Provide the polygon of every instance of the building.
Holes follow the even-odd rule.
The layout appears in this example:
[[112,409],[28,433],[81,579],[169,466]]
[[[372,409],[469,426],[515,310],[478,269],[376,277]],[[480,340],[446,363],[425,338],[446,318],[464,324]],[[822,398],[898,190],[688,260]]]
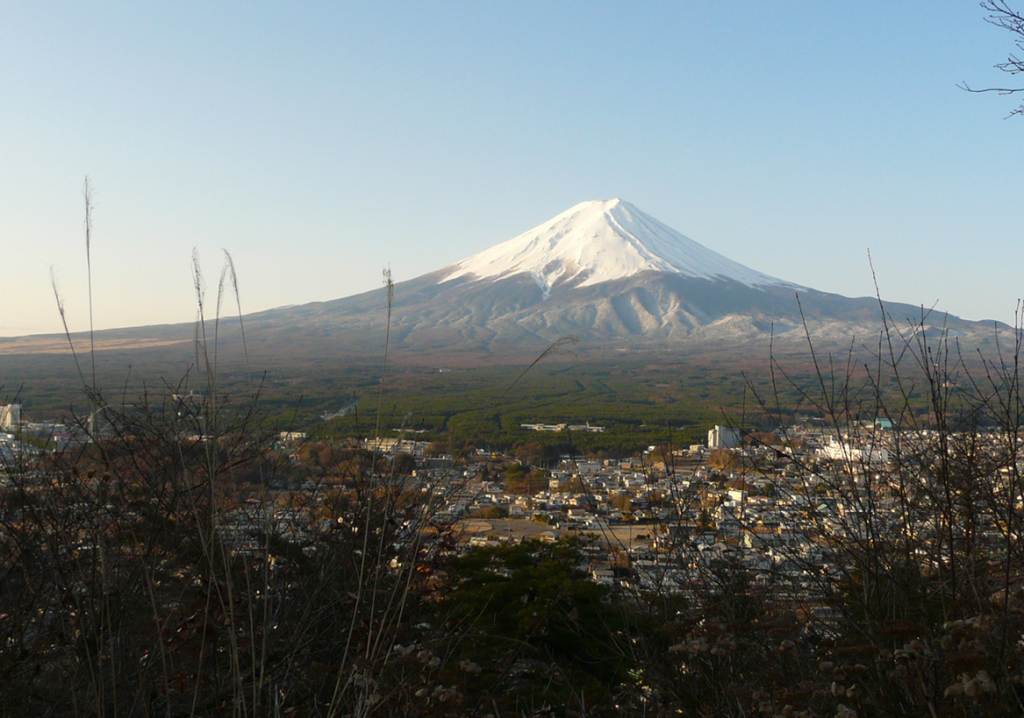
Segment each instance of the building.
[[521,428],[535,431],[560,432],[567,430],[571,432],[578,432],[601,433],[605,432],[605,427],[601,426],[591,426],[588,421],[585,425],[568,425],[564,423],[556,424],[542,424],[538,423],[520,424]]
[[366,443],[366,447],[390,456],[400,453],[408,454],[416,458],[422,458],[429,446],[428,442],[410,440],[410,439],[386,437],[380,437],[373,439],[367,439]]
[[720,425],[716,425],[713,429],[708,431],[708,448],[713,449],[735,448],[739,443],[739,432],[734,429]]
[[0,405],[0,429],[11,429],[20,426],[21,422],[21,404]]
[[831,460],[840,461],[873,464],[879,464],[886,463],[889,458],[889,453],[886,449],[873,444],[862,446],[856,446],[847,441],[840,440],[830,435],[828,444],[819,449],[819,454]]

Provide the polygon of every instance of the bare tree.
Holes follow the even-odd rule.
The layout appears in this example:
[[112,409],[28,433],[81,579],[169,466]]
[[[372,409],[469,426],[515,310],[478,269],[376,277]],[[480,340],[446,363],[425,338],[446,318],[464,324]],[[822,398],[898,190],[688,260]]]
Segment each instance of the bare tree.
[[[1018,50],[1024,52],[1024,17],[1004,0],[985,0],[980,5],[988,14],[986,21],[995,26],[1008,31],[1014,36],[1014,43]],[[1018,75],[1024,73],[1024,61],[1011,52],[1004,62],[998,63],[994,67],[1011,75]],[[1000,87],[972,88],[964,81],[960,86],[964,90],[976,93],[995,92],[1001,95],[1011,95],[1024,91],[1024,87]],[[1009,116],[1024,115],[1024,102],[1011,112]]]

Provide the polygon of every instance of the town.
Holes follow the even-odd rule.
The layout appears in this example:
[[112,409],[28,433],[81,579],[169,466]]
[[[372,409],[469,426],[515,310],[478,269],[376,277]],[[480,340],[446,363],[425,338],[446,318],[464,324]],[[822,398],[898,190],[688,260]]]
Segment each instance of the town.
[[[455,527],[463,550],[516,544],[524,540],[556,541],[573,536],[588,543],[586,570],[592,580],[612,587],[683,594],[706,581],[708,569],[728,565],[743,569],[756,584],[786,589],[780,594],[805,603],[823,600],[850,568],[850,546],[903,545],[909,536],[932,550],[914,549],[920,570],[933,573],[963,543],[980,556],[998,556],[1007,541],[1006,513],[1024,510],[1022,487],[1015,479],[1022,466],[1005,464],[1006,456],[1017,456],[1019,438],[996,433],[975,435],[960,449],[988,456],[994,474],[977,478],[977,486],[961,486],[954,504],[944,503],[945,488],[931,469],[921,472],[921,461],[936,451],[929,431],[898,432],[885,420],[848,427],[843,434],[815,420],[769,432],[745,433],[725,425],[709,429],[707,443],[681,448],[651,446],[637,456],[600,460],[564,455],[538,466],[521,451],[478,448],[455,457],[433,442],[391,437],[316,442],[302,432],[282,431],[270,445],[283,461],[244,494],[235,494],[238,507],[225,512],[220,530],[233,550],[249,556],[266,553],[274,535],[307,549],[315,544],[321,507],[346,483],[350,461],[341,470],[309,457],[326,452],[349,457],[359,452],[392,468],[381,484],[392,482],[405,494],[425,496],[431,524]],[[0,487],[44,491],[51,478],[33,467],[47,454],[93,440],[57,422],[22,423],[19,405],[0,406],[0,428],[12,433],[0,433]],[[552,431],[605,430],[583,424],[552,426]],[[915,476],[892,459],[913,457]],[[945,449],[952,456],[958,449],[956,441]]]
[[[157,410],[101,405],[80,419],[33,421],[17,404],[0,407],[0,539],[6,572],[0,655],[16,672],[26,706],[68,700],[47,676],[71,675],[81,690],[106,690],[88,666],[134,676],[140,661],[160,650],[165,662],[148,664],[140,685],[157,711],[187,711],[191,700],[222,707],[216,681],[249,685],[237,666],[254,666],[290,683],[287,704],[320,706],[303,714],[330,714],[336,671],[356,672],[342,692],[346,702],[373,709],[415,688],[419,705],[459,707],[484,700],[513,713],[523,696],[570,706],[594,699],[638,713],[713,704],[726,694],[746,710],[782,715],[855,715],[889,699],[921,701],[936,693],[949,705],[1004,705],[1022,648],[1016,642],[1003,659],[992,651],[1024,614],[1024,577],[1018,557],[1024,503],[1020,432],[977,427],[969,431],[810,415],[770,430],[714,425],[700,444],[651,446],[621,459],[560,453],[536,441],[507,447],[455,445],[393,430],[379,437],[317,438],[304,431],[265,428],[245,411],[214,411],[201,394],[174,394]],[[924,684],[902,679],[924,662],[934,671]],[[556,435],[597,429],[584,421],[559,427]],[[340,649],[349,640],[361,648],[358,662]],[[31,693],[44,683],[54,698]],[[552,670],[569,676],[552,684]],[[231,626],[225,634],[202,626]],[[501,692],[513,678],[518,691]]]

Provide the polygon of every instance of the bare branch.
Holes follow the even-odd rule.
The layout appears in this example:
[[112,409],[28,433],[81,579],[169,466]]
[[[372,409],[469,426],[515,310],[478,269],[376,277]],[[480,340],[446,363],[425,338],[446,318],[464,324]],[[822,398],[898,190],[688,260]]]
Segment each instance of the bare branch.
[[[985,21],[994,26],[1008,31],[1016,36],[1014,42],[1017,48],[1024,51],[1024,16],[1012,8],[1003,0],[984,0],[980,5],[982,9],[989,13]],[[965,81],[958,84],[960,89],[976,94],[994,92],[999,95],[1011,95],[1024,91],[1024,87],[999,87],[973,88]],[[1010,53],[1005,62],[994,64],[995,68],[1008,74],[1015,75],[1024,73],[1024,61]],[[1024,115],[1024,102],[1007,116]]]

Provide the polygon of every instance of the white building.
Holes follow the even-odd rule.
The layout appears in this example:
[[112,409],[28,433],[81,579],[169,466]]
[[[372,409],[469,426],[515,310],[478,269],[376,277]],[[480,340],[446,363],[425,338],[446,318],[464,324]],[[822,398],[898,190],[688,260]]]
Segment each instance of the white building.
[[716,425],[713,429],[708,431],[708,445],[710,449],[735,448],[739,443],[739,431],[720,425]]
[[0,429],[9,429],[18,427],[21,423],[21,405],[18,404],[0,405]]
[[846,441],[838,440],[835,436],[830,436],[828,444],[819,450],[819,454],[831,460],[849,462],[874,464],[887,462],[889,458],[888,450],[875,445],[857,447]]

